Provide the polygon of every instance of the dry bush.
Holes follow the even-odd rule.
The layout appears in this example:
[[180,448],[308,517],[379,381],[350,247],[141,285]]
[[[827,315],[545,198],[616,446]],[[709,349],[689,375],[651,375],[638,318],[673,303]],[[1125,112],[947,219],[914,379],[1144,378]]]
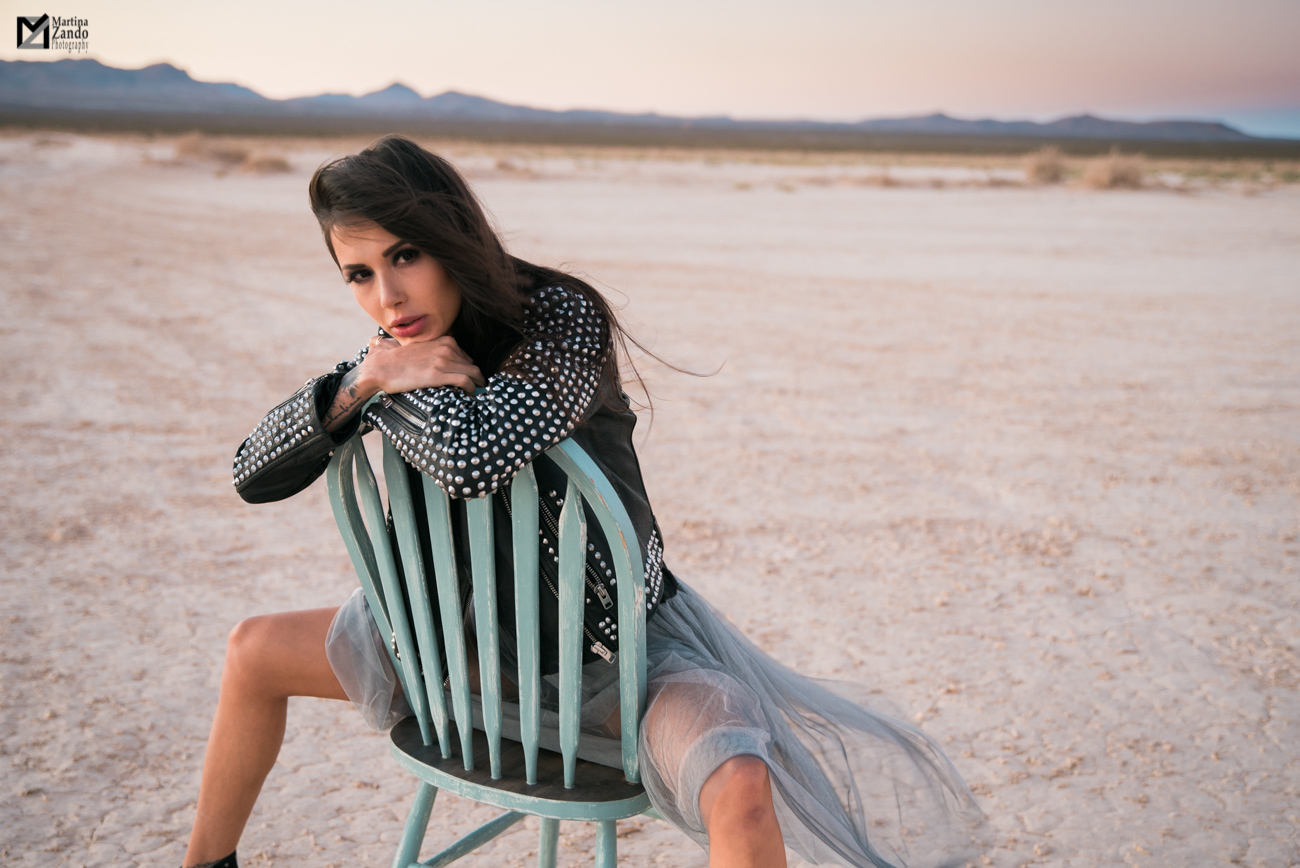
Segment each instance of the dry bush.
[[292,170],[285,157],[274,155],[253,154],[246,158],[239,166],[242,171],[255,174],[271,174],[286,173]]
[[1090,161],[1083,175],[1083,184],[1092,189],[1138,189],[1143,186],[1144,176],[1143,158],[1139,155],[1123,155],[1116,149],[1105,156]]
[[1030,183],[1039,184],[1055,184],[1060,183],[1064,180],[1066,172],[1065,162],[1060,150],[1055,146],[1046,146],[1025,156],[1023,164],[1026,178]]
[[188,158],[193,159],[213,160],[228,166],[239,165],[249,158],[248,150],[236,146],[211,140],[200,133],[196,132],[182,137],[176,143],[176,155],[178,159]]
[[536,180],[543,176],[528,164],[519,162],[506,158],[498,158],[495,164],[496,170],[521,180]]
[[203,158],[206,140],[200,133],[195,132],[181,137],[175,144],[176,158]]
[[208,154],[209,158],[229,166],[237,165],[246,161],[250,153],[245,149],[233,146],[218,144],[213,143],[209,149]]
[[858,177],[854,183],[860,186],[879,187],[896,187],[901,185],[900,181],[889,174],[888,169],[882,173]]

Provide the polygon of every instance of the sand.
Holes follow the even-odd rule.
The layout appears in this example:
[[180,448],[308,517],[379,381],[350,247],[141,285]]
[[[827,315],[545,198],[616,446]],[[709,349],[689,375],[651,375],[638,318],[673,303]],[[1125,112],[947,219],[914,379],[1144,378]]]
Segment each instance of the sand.
[[[883,186],[844,177],[877,169],[618,153],[572,157],[453,147],[519,255],[578,268],[626,302],[626,322],[670,362],[718,374],[699,379],[648,366],[656,409],[637,434],[650,493],[666,536],[668,562],[770,652],[807,673],[864,683],[942,742],[973,787],[999,835],[987,865],[1284,865],[1300,862],[1300,658],[1300,189],[1104,192],[1065,188]],[[333,269],[305,203],[306,177],[340,143],[284,143],[288,174],[230,173],[203,159],[174,161],[174,141],[30,134],[0,137],[0,235],[6,255],[0,522],[0,859],[13,866],[178,865],[188,833],[228,629],[248,614],[339,604],[356,584],[320,485],[279,505],[245,506],[228,481],[233,449],[274,403],[363,344],[371,329]],[[345,703],[293,700],[286,741],[239,850],[245,864],[388,865],[414,785]],[[624,865],[704,866],[705,854],[666,824],[642,819],[619,825]],[[425,852],[485,820],[492,811],[441,795]],[[464,865],[519,865],[536,853],[535,825],[522,825]],[[562,865],[590,863],[590,831],[564,826]]]

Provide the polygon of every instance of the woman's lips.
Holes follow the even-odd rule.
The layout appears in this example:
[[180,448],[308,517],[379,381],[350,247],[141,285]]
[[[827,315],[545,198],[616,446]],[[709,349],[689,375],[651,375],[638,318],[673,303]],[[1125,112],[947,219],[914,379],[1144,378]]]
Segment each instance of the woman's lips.
[[423,328],[427,320],[427,316],[422,316],[412,319],[401,320],[392,324],[388,329],[389,333],[397,337],[409,337],[418,334]]

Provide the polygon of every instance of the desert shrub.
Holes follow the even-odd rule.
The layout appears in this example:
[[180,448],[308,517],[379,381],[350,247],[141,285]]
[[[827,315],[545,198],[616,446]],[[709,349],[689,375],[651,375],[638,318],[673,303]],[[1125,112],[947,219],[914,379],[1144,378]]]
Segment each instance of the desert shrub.
[[900,186],[900,181],[892,176],[887,168],[883,173],[863,176],[856,179],[854,183],[860,186],[881,187],[895,187]]
[[291,170],[290,164],[284,157],[275,155],[254,154],[247,157],[240,166],[240,170],[255,174],[271,174],[286,173]]
[[1140,189],[1143,185],[1143,161],[1141,155],[1125,155],[1114,149],[1106,156],[1097,158],[1089,162],[1083,176],[1084,185],[1093,189]]
[[226,143],[213,141],[200,133],[195,132],[179,138],[176,144],[176,155],[178,159],[193,159],[212,160],[230,166],[241,164],[248,159],[249,154],[246,149]]
[[175,144],[176,158],[203,158],[206,140],[198,131],[181,137]]
[[244,163],[250,155],[246,149],[233,146],[214,144],[209,151],[210,158],[224,164],[232,166]]
[[1024,159],[1024,169],[1027,181],[1036,184],[1055,184],[1063,181],[1066,173],[1065,164],[1062,154],[1057,146],[1047,146],[1029,154]]

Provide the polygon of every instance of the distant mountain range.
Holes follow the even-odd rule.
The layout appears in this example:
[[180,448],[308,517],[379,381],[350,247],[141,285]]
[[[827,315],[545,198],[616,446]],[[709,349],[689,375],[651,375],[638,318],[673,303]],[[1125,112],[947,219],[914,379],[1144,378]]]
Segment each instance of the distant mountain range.
[[281,100],[270,99],[237,84],[196,81],[185,71],[165,62],[138,69],[118,69],[91,59],[64,59],[56,61],[0,61],[0,109],[69,112],[114,112],[245,116],[261,118],[357,119],[639,127],[769,131],[841,131],[894,135],[1011,137],[1189,142],[1245,142],[1261,140],[1221,123],[1194,121],[1127,122],[1082,115],[1044,123],[1025,121],[961,120],[943,114],[842,123],[807,121],[742,121],[723,116],[684,118],[649,113],[631,114],[595,110],[554,111],[514,105],[452,91],[425,98],[401,83],[359,97],[343,94],[328,94]]

